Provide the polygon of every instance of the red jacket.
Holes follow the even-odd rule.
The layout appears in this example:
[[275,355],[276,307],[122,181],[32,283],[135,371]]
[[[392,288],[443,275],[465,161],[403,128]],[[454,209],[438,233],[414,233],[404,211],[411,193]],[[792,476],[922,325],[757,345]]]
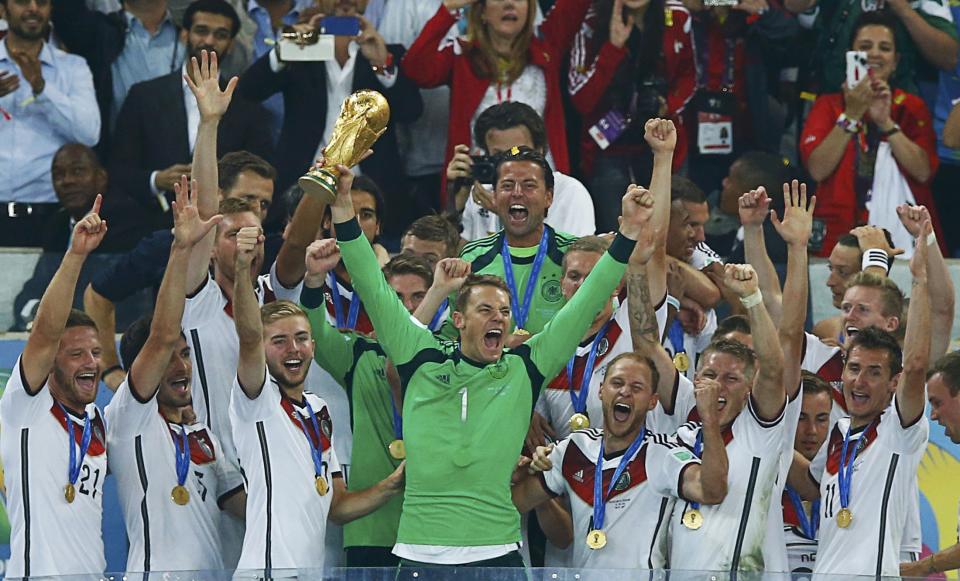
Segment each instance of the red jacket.
[[[457,20],[442,4],[407,52],[402,62],[403,73],[424,89],[446,84],[451,87],[450,113],[446,160],[452,159],[455,144],[471,144],[471,121],[490,84],[490,80],[478,77],[468,57],[464,54],[461,45],[470,42],[462,39],[444,42],[449,30]],[[543,69],[547,90],[544,118],[547,129],[548,145],[554,161],[555,169],[564,173],[570,173],[570,165],[560,84],[562,62],[592,0],[558,0],[539,27],[539,31],[531,40],[528,52],[528,62]],[[441,192],[441,200],[445,203],[446,189],[444,172],[444,186]]]
[[[856,195],[854,187],[857,139],[851,139],[837,168],[831,175],[818,184],[816,216],[825,221],[827,230],[821,255],[828,256],[839,237],[866,220],[867,216],[858,215]],[[923,149],[930,160],[931,176],[936,174],[939,163],[936,151],[936,138],[930,113],[920,97],[895,89],[892,97],[891,108],[891,119],[899,125],[904,135]],[[807,118],[803,131],[799,148],[802,162],[808,167],[810,154],[819,146],[833,128],[839,115],[845,110],[842,93],[820,95],[815,102]],[[939,240],[944,240],[929,184],[914,180],[897,162],[900,171],[906,179],[918,204],[925,205],[930,212],[934,228]]]
[[[569,74],[569,88],[573,105],[583,116],[583,129],[581,137],[582,165],[585,172],[589,172],[594,158],[601,150],[587,131],[609,112],[610,105],[604,97],[621,64],[629,54],[627,48],[617,48],[607,40],[596,53],[591,49],[592,38],[596,30],[609,28],[609,22],[596,23],[596,9],[590,8],[573,44]],[[688,11],[681,3],[671,0],[665,4],[665,22],[662,41],[663,58],[658,67],[658,72],[666,79],[668,90],[666,97],[668,114],[677,126],[677,144],[674,157],[674,171],[678,170],[686,157],[687,141],[680,114],[694,94],[696,87],[696,66],[692,28],[692,20]],[[607,151],[613,153],[628,153],[636,149],[630,145],[614,143]]]

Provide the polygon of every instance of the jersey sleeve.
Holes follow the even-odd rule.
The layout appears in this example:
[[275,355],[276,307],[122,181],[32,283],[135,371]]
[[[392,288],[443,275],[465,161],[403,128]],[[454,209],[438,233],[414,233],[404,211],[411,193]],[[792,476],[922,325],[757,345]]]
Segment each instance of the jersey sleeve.
[[151,419],[159,414],[156,399],[157,390],[149,400],[141,401],[135,395],[130,385],[130,375],[128,374],[104,410],[108,438],[112,436],[118,436],[123,438],[132,437],[143,433]]
[[286,287],[278,280],[276,272],[277,264],[275,260],[269,271],[268,280],[269,287],[273,292],[277,300],[286,300],[296,303],[300,302],[300,298],[303,288],[303,278],[295,285],[291,288]]
[[280,409],[280,395],[279,388],[275,387],[267,369],[265,365],[264,370],[264,385],[258,397],[252,399],[245,393],[236,376],[234,377],[230,405],[232,413],[236,415],[236,420],[250,423],[264,420],[272,416]]
[[190,329],[203,326],[210,321],[212,317],[223,310],[227,302],[220,288],[209,274],[202,286],[193,296],[188,296],[185,302],[184,311],[181,323],[182,329]]
[[[339,460],[336,454],[335,447],[332,442],[329,450],[328,473],[331,477],[336,476],[344,476]],[[333,434],[331,434],[331,438],[333,438]]]
[[540,388],[559,373],[564,367],[592,322],[621,280],[626,269],[626,263],[636,243],[618,234],[609,250],[603,255],[577,292],[545,326],[543,330],[517,349],[517,353],[522,355],[525,348],[529,348],[530,358],[541,375],[535,387]]
[[658,435],[650,437],[647,451],[646,462],[648,480],[658,494],[668,497],[682,498],[682,485],[684,472],[691,466],[700,465],[701,461],[675,436]]
[[346,388],[345,382],[347,373],[355,364],[354,349],[357,339],[356,332],[341,332],[330,324],[326,312],[322,288],[306,288],[301,294],[301,303],[308,316],[311,325],[312,333],[316,346],[314,354],[314,358],[318,365],[330,374],[342,387]]
[[22,367],[22,355],[17,359],[0,400],[0,421],[5,429],[16,427],[28,426],[48,412],[53,404],[53,399],[46,384],[40,387],[34,395],[30,395],[27,389]]
[[227,459],[224,449],[214,434],[208,430],[208,434],[213,441],[217,455],[217,459],[214,466],[214,471],[217,477],[217,498],[218,506],[222,509],[225,501],[230,497],[243,490],[244,484],[242,475],[236,465]]
[[830,433],[828,432],[827,436],[814,458],[810,463],[808,470],[809,475],[812,480],[819,487],[821,481],[825,470],[828,457],[828,452],[830,444]]
[[563,462],[567,448],[570,444],[571,438],[569,437],[557,443],[549,458],[552,463],[552,468],[548,471],[540,473],[541,482],[547,492],[555,496],[559,496],[565,494],[566,490],[566,483],[563,473]]
[[929,423],[926,414],[922,414],[919,419],[908,426],[903,425],[896,396],[887,410],[881,417],[878,429],[878,435],[888,436],[890,449],[903,454],[911,454],[923,449],[927,444],[929,437]]
[[366,311],[377,332],[378,339],[386,354],[398,367],[411,361],[420,351],[429,347],[439,347],[439,343],[430,331],[415,322],[385,279],[370,244],[363,235],[356,218],[348,222],[337,224],[336,230],[344,263],[351,275],[354,288],[363,298]]

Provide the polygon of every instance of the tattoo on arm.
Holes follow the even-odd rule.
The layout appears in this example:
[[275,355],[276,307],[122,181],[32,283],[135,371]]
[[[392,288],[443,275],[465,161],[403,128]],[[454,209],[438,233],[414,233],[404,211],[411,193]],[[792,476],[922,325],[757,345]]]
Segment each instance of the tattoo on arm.
[[631,273],[627,275],[629,310],[629,314],[631,325],[631,330],[634,339],[655,344],[659,344],[659,328],[656,318],[656,314],[653,308],[649,290],[648,278],[645,271],[641,273]]

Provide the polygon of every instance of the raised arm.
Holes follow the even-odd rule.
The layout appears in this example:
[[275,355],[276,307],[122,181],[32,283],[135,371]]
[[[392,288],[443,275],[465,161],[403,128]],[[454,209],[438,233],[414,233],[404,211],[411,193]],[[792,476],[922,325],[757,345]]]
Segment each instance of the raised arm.
[[90,283],[84,291],[83,300],[84,311],[96,322],[102,349],[101,360],[102,374],[101,378],[105,385],[112,391],[116,391],[126,376],[120,362],[115,343],[116,325],[115,307],[113,302],[98,293]]
[[718,504],[723,501],[727,493],[728,460],[719,422],[719,415],[716,409],[721,387],[717,381],[705,378],[698,378],[695,382],[695,396],[702,423],[703,445],[701,464],[684,471],[682,477],[681,489],[684,499],[704,504]]
[[[903,24],[922,55],[927,61],[943,71],[953,72],[957,65],[957,57],[960,46],[955,36],[934,26],[929,22],[906,0],[890,0],[889,6]],[[954,24],[945,20],[944,24]]]
[[421,88],[436,87],[450,82],[455,58],[453,45],[442,44],[450,28],[457,23],[458,18],[454,13],[471,4],[476,0],[444,0],[433,17],[425,25],[416,39],[410,46],[402,61],[402,72]]
[[774,324],[779,325],[782,317],[783,299],[779,278],[775,268],[767,252],[763,230],[763,223],[770,212],[769,208],[770,200],[764,187],[760,187],[743,194],[738,199],[740,220],[744,230],[744,250],[746,262],[754,268],[758,276],[758,286],[763,296],[764,304]]
[[250,268],[258,246],[263,244],[264,238],[260,227],[244,227],[239,230],[236,236],[236,261],[233,303],[233,316],[239,340],[238,381],[245,394],[251,399],[256,399],[261,393],[265,383],[266,363],[263,341],[263,331],[259,305],[251,281]]
[[[950,342],[954,317],[955,305],[954,285],[939,245],[933,235],[926,239],[928,289],[931,312],[931,337],[930,360],[935,361],[946,353]],[[931,220],[928,210],[923,206],[915,206],[901,205],[896,209],[901,221],[911,235],[917,238],[920,234],[923,222]]]
[[88,255],[99,246],[107,231],[107,223],[99,218],[102,196],[98,194],[90,214],[77,223],[74,228],[70,246],[42,297],[21,360],[25,389],[32,395],[37,393],[46,382],[51,370],[70,311],[81,268]]
[[373,512],[403,490],[405,474],[405,460],[391,474],[381,481],[370,487],[361,491],[348,491],[345,483],[341,475],[334,476],[333,480],[334,492],[329,517],[334,523],[342,525],[367,515]]
[[932,231],[932,224],[928,220],[923,223],[910,264],[913,281],[904,342],[903,369],[899,379],[896,396],[901,423],[904,427],[914,424],[923,413],[926,405],[925,394],[925,375],[930,360],[931,340],[930,301],[928,289],[927,256],[929,249],[926,238]]
[[435,268],[433,283],[418,307],[414,312],[414,316],[417,320],[425,325],[429,325],[440,308],[444,300],[458,292],[471,272],[472,264],[460,258],[446,258],[439,261]]
[[759,290],[756,272],[748,265],[727,265],[724,270],[724,285],[738,296],[748,315],[754,345],[758,360],[756,376],[751,394],[752,399],[761,420],[772,420],[778,417],[783,408],[785,400],[785,391],[783,383],[783,371],[784,361],[777,331],[763,305],[762,296]]
[[334,269],[340,260],[340,254],[334,239],[315,240],[306,250],[304,284],[300,299],[311,325],[312,335],[317,346],[314,353],[314,360],[343,387],[349,389],[347,377],[354,364],[354,348],[356,336],[355,332],[343,333],[330,323],[327,317],[323,288],[328,273]]
[[303,195],[285,232],[284,240],[276,259],[276,275],[279,282],[287,288],[294,288],[304,276],[304,261],[308,247],[315,241],[326,209],[326,204],[317,198],[309,195]]
[[652,240],[655,249],[651,259],[647,264],[647,271],[650,294],[654,301],[660,301],[667,293],[667,259],[666,246],[670,217],[671,191],[673,156],[677,139],[677,131],[672,121],[663,119],[651,119],[645,125],[645,139],[654,155],[650,186],[650,191],[654,198],[654,212],[649,225],[654,229]]
[[787,244],[788,250],[786,283],[783,295],[783,315],[779,325],[779,336],[784,357],[783,384],[791,401],[798,394],[801,382],[801,363],[803,358],[804,340],[804,327],[807,311],[809,277],[807,247],[812,230],[813,215],[816,204],[816,196],[811,197],[808,208],[807,201],[806,184],[800,184],[796,179],[792,183],[783,185],[785,211],[783,221],[779,220],[774,210],[770,216],[774,227]]
[[[216,214],[219,201],[217,138],[219,122],[229,105],[237,82],[237,77],[231,79],[224,90],[220,89],[217,53],[202,51],[200,61],[192,57],[190,65],[194,75],[185,75],[185,80],[196,99],[200,114],[200,118],[194,150],[192,169],[192,178],[196,180],[197,187],[194,191],[196,208],[201,219],[207,219]],[[195,247],[190,258],[187,271],[186,288],[189,294],[199,289],[208,276],[210,257],[216,234],[213,229]]]
[[787,484],[792,488],[797,491],[801,498],[812,501],[818,499],[820,495],[818,483],[814,480],[810,471],[811,461],[797,451],[793,451],[793,461],[788,473]]

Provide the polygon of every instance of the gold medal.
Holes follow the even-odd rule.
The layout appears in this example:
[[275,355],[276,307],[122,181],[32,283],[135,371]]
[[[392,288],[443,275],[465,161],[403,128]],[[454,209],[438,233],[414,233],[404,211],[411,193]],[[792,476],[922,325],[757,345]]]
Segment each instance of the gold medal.
[[75,499],[76,495],[76,491],[73,483],[68,483],[64,488],[64,497],[67,503],[73,503]]
[[529,332],[522,328],[518,327],[514,332],[513,334],[520,336],[529,336],[530,334]]
[[317,493],[321,496],[325,496],[329,489],[328,483],[322,475],[317,475],[315,478],[315,486]]
[[697,530],[701,528],[703,523],[703,517],[701,512],[697,509],[689,509],[682,515],[682,524],[687,528],[691,530]]
[[677,352],[673,358],[673,362],[675,367],[679,372],[684,373],[689,369],[690,365],[690,360],[688,355],[684,352]]
[[607,542],[605,533],[601,530],[595,528],[588,533],[586,541],[587,546],[592,550],[598,550],[603,548]]
[[569,424],[572,431],[574,431],[589,428],[590,424],[589,417],[582,413],[576,413],[569,419]]
[[852,512],[847,508],[843,508],[837,513],[836,518],[838,527],[843,528],[847,528],[851,525],[853,517]]
[[396,439],[389,444],[388,449],[391,457],[397,460],[404,460],[406,456],[404,440],[400,439]]
[[171,498],[175,504],[182,506],[188,504],[189,500],[189,492],[185,487],[181,485],[177,485],[172,489],[171,494]]

